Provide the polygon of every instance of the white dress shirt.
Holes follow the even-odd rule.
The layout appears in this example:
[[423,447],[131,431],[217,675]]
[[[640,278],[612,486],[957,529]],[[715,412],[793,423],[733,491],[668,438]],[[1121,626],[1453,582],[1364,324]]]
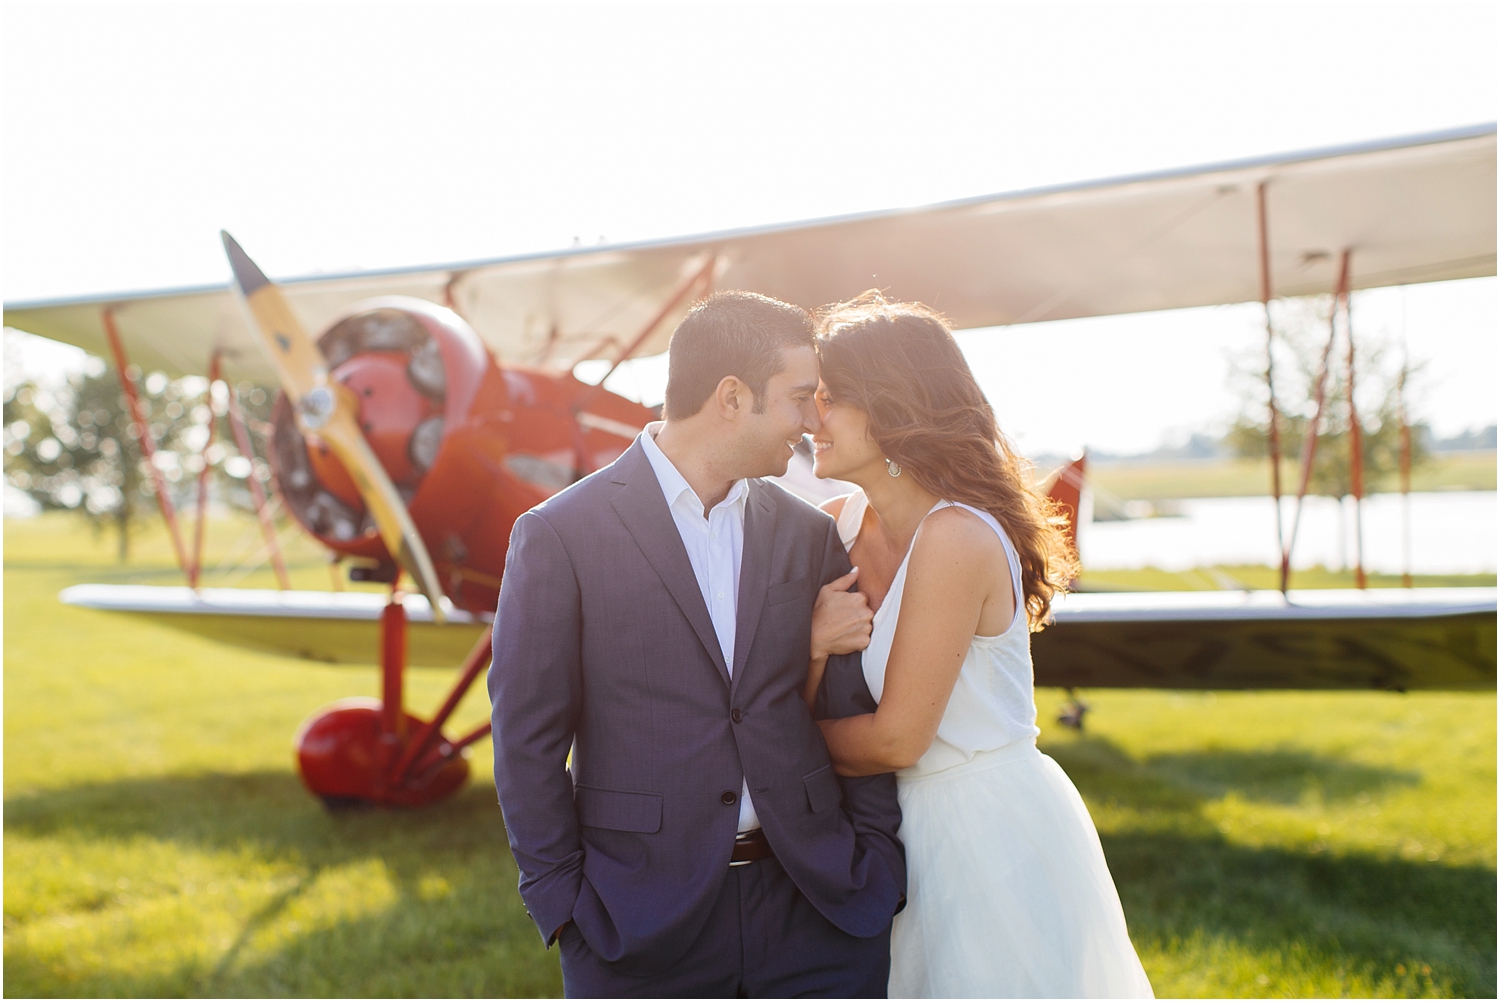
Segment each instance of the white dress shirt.
[[[654,440],[664,422],[652,422],[642,432],[639,439],[664,494],[711,619],[728,671],[733,672],[736,635],[738,594],[743,547],[745,505],[749,489],[746,480],[735,481],[725,499],[705,514],[702,501]],[[738,830],[743,833],[760,827],[746,781],[741,792]]]

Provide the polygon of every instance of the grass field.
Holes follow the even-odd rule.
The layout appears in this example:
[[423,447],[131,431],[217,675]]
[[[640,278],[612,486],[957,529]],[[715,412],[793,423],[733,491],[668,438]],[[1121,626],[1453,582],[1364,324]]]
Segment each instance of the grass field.
[[[1087,475],[1092,485],[1122,499],[1154,500],[1211,497],[1238,497],[1270,494],[1270,470],[1268,460],[1233,459],[1182,462],[1090,461]],[[1435,455],[1430,462],[1413,470],[1413,491],[1464,490],[1493,491],[1497,488],[1495,452],[1466,452]],[[1285,491],[1294,492],[1298,481],[1294,462],[1284,462],[1282,476]]]
[[[5,986],[8,996],[175,995],[553,995],[561,989],[556,966],[525,917],[491,787],[487,745],[474,757],[474,782],[453,800],[421,813],[372,811],[330,816],[303,791],[292,768],[290,741],[297,724],[323,702],[378,689],[374,669],[309,664],[235,650],[119,617],[60,606],[56,591],[79,580],[177,583],[163,536],[149,536],[128,568],[116,565],[110,538],[95,539],[66,515],[5,523]],[[1159,996],[1491,996],[1496,992],[1496,702],[1494,694],[1223,694],[1092,691],[1088,731],[1082,738],[1050,723],[1062,694],[1039,691],[1044,745],[1080,787],[1099,827],[1135,940]],[[438,701],[447,673],[417,670],[409,684],[410,702],[423,713]],[[321,556],[301,542],[294,547],[294,575],[303,587],[328,587]],[[209,552],[224,552],[245,535],[243,523],[214,525]],[[486,714],[479,692],[460,708],[455,730]],[[1142,572],[1113,583],[1184,588]],[[240,582],[265,588],[271,579],[260,570]]]

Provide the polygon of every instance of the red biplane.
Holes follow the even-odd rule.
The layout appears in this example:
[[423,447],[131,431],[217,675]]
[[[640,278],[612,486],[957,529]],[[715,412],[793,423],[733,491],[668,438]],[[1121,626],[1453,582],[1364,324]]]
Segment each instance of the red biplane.
[[[156,490],[189,579],[188,588],[78,585],[62,593],[66,603],[141,616],[242,646],[322,660],[382,664],[383,700],[340,703],[312,717],[297,738],[305,782],[321,797],[419,806],[453,791],[468,775],[463,749],[488,734],[487,724],[449,740],[441,729],[488,659],[487,622],[495,605],[511,524],[521,512],[618,456],[654,412],[572,375],[577,362],[659,354],[680,315],[713,287],[749,289],[813,307],[871,288],[938,306],[960,329],[1248,301],[1393,285],[1495,275],[1496,130],[1487,127],[843,218],[661,242],[271,283],[226,235],[237,286],[5,305],[5,324],[112,356],[119,366],[280,385],[267,456],[284,503],[308,534],[350,562],[353,576],[391,583],[390,594],[199,588],[197,556],[183,546],[164,483]],[[1493,689],[1496,681],[1496,590],[1291,591],[1069,595],[1033,647],[1038,685],[1239,688]],[[405,713],[401,693],[405,664],[450,665],[463,661],[457,685],[430,721]],[[1053,491],[1076,508],[1081,464],[1063,471]],[[229,419],[243,453],[251,450],[231,392]],[[804,468],[788,489],[816,492]],[[403,571],[420,595],[396,587]]]

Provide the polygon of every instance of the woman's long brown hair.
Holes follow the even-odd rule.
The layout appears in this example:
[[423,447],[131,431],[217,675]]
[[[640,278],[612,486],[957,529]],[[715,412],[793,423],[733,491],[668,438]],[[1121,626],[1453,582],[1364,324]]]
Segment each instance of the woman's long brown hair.
[[968,504],[992,514],[1004,527],[1019,555],[1025,607],[1032,630],[1040,630],[1048,617],[1053,597],[1075,578],[1079,565],[1063,531],[1067,518],[1060,507],[1034,487],[1030,468],[1000,431],[992,411],[942,316],[920,303],[891,303],[874,290],[819,311],[821,374],[833,400],[854,406],[867,416],[869,434],[887,456],[928,492],[944,500]]

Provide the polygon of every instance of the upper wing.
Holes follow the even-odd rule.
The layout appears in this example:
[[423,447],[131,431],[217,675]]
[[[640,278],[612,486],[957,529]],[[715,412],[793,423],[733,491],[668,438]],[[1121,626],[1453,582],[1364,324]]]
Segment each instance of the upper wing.
[[[1496,274],[1496,130],[1492,124],[1457,131],[1148,175],[996,195],[931,206],[667,241],[486,261],[284,281],[285,296],[310,330],[320,330],[354,302],[377,295],[411,295],[454,306],[503,360],[565,369],[587,357],[613,357],[639,333],[678,284],[718,255],[718,288],[745,288],[813,308],[878,286],[893,298],[925,301],[965,328],[1251,301],[1259,298],[1256,188],[1266,183],[1273,289],[1277,296],[1330,292],[1341,249],[1352,248],[1352,285],[1356,289]],[[227,286],[58,302],[6,304],[5,324],[104,353],[101,308],[111,305],[134,360],[149,370],[202,371],[216,346],[233,376],[271,382],[271,375]],[[662,318],[636,353],[660,352],[686,305]]]

